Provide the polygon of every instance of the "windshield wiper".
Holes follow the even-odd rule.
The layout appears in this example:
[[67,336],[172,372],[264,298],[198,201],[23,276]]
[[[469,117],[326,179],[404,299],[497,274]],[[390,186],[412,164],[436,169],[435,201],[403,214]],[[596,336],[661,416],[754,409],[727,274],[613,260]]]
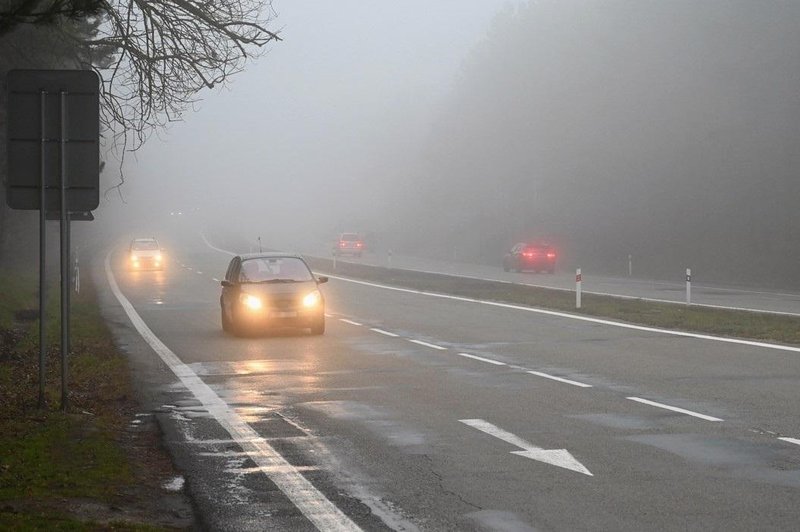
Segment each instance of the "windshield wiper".
[[284,278],[275,278],[277,279],[272,279],[260,281],[256,282],[260,284],[275,283],[287,283],[300,282],[294,279]]

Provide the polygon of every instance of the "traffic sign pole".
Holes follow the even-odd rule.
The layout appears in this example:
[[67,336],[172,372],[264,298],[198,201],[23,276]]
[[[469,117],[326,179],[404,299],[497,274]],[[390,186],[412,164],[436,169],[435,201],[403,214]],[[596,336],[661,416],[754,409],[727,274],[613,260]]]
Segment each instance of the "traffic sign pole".
[[46,125],[47,121],[46,112],[46,91],[42,90],[40,94],[40,125],[41,129],[40,136],[40,208],[39,227],[40,231],[39,252],[39,384],[38,405],[41,409],[45,406],[46,348],[46,313],[45,309],[46,301],[46,211],[45,207],[46,201]]
[[61,411],[66,410],[68,405],[68,395],[67,380],[69,345],[69,325],[68,321],[70,288],[69,277],[69,221],[67,199],[67,161],[68,125],[67,92],[61,90],[60,94],[61,114],[61,121],[60,158],[61,162],[60,181],[60,201],[61,217],[60,221],[61,291]]

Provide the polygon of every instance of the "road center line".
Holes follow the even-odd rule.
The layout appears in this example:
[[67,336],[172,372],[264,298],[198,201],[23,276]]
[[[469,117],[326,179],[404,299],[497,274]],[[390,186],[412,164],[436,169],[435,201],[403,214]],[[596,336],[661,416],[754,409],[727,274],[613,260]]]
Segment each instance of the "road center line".
[[552,375],[536,371],[531,370],[527,370],[527,373],[560,382],[568,384],[575,386],[586,388],[590,388],[593,386],[591,385],[575,381]]
[[373,328],[369,329],[380,334],[391,337],[399,337],[399,335],[394,333],[377,328]]
[[259,467],[263,468],[267,477],[281,490],[306,518],[308,518],[320,531],[357,531],[362,530],[355,523],[318,490],[293,466],[266,441],[185,364],[154,334],[121,291],[111,270],[109,253],[105,260],[106,275],[110,288],[136,330],[193,395],[200,401],[207,410]]
[[340,321],[342,322],[356,326],[361,326],[364,324],[355,321],[343,318],[339,318]]
[[476,360],[495,365],[502,366],[506,366],[506,363],[470,354],[466,353],[457,353],[458,356],[464,357]]
[[722,419],[684,409],[663,404],[637,397],[627,397],[627,399],[652,406],[688,415],[709,421],[719,422],[723,421]]
[[800,439],[791,438],[787,437],[779,437],[778,439],[786,442],[798,445],[800,445]]
[[410,342],[423,346],[438,350],[446,350],[447,348],[437,345],[419,340],[413,339],[406,339]]

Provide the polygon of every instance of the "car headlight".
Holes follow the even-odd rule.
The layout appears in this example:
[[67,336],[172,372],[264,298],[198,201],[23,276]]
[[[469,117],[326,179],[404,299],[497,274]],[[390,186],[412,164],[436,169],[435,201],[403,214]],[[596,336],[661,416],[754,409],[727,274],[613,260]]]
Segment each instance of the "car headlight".
[[240,294],[240,301],[249,309],[254,311],[259,310],[263,307],[263,303],[261,299],[256,296],[249,294]]
[[307,294],[303,299],[303,306],[308,308],[316,306],[320,304],[322,300],[321,294],[319,290],[315,290]]

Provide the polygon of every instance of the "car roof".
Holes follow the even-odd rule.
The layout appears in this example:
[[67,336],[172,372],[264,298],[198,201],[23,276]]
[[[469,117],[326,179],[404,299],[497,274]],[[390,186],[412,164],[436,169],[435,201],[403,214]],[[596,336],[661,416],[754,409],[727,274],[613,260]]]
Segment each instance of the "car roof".
[[255,253],[246,253],[238,255],[241,260],[245,260],[261,258],[298,258],[302,260],[302,256],[298,254],[294,253],[280,252],[259,252]]

